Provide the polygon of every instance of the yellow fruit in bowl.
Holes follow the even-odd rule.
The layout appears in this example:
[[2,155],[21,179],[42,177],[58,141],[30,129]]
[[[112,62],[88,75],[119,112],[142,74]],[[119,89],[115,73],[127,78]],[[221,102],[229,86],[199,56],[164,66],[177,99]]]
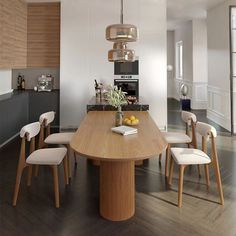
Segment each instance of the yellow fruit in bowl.
[[132,122],[129,118],[126,122],[126,124],[131,125],[132,123]]
[[132,117],[131,115],[129,119],[132,121],[136,119],[135,116],[132,115]]
[[129,119],[127,118],[125,118],[124,120],[125,124]]
[[132,125],[137,125],[139,123],[138,119],[133,120],[132,123],[131,121]]

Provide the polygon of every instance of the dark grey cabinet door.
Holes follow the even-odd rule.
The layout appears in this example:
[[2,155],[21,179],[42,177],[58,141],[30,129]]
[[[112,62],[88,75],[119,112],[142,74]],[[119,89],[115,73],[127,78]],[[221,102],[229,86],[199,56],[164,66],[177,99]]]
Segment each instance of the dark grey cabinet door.
[[59,91],[57,90],[50,92],[38,92],[30,91],[29,94],[29,122],[34,122],[38,121],[41,114],[50,111],[54,111],[56,112],[56,116],[54,121],[52,124],[52,126],[59,126]]
[[20,95],[14,96],[10,99],[5,100],[0,102],[0,145],[18,133],[22,127],[28,123],[28,93],[21,93]]

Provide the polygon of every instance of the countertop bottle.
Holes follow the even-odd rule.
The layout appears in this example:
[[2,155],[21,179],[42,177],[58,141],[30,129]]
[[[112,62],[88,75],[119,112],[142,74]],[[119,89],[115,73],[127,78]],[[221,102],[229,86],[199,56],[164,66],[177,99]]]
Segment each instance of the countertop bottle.
[[21,84],[21,89],[24,90],[25,90],[25,79],[23,77]]

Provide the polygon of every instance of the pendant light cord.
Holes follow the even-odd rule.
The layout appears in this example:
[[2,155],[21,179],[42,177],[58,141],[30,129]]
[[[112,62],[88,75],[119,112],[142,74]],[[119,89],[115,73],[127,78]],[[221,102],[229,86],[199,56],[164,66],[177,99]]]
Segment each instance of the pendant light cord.
[[120,23],[123,24],[123,0],[121,0],[121,10]]

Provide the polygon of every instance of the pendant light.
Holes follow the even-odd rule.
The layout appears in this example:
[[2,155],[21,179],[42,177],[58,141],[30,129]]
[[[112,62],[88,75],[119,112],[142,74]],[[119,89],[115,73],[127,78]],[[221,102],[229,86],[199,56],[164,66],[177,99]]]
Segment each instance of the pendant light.
[[111,62],[130,62],[135,61],[135,54],[134,50],[128,49],[127,47],[127,43],[125,42],[118,42],[113,44],[113,49],[108,51],[108,60]]
[[106,28],[106,39],[114,43],[113,45],[113,49],[108,52],[108,60],[111,62],[119,61],[120,62],[131,62],[135,60],[135,54],[134,50],[128,49],[127,46],[127,42],[134,42],[137,40],[138,36],[138,30],[136,26],[129,24],[123,24],[123,0],[121,0],[121,9],[120,24],[115,24],[111,25]]

